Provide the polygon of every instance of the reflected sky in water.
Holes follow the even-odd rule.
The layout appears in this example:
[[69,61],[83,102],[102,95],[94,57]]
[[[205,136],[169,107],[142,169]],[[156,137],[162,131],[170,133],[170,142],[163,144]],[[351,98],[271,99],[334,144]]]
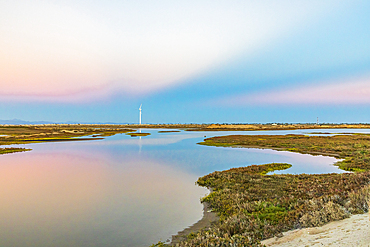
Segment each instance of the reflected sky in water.
[[[214,132],[198,132],[160,133],[156,130],[142,130],[142,132],[149,132],[153,135],[140,138],[121,134],[109,137],[104,140],[20,145],[33,148],[31,152],[0,155],[0,246],[147,246],[160,240],[164,241],[181,230],[202,218],[202,207],[200,200],[208,191],[204,188],[199,187],[194,184],[199,177],[212,172],[237,167],[275,162],[286,162],[294,165],[290,169],[283,171],[291,173],[322,173],[343,172],[333,165],[337,160],[331,157],[304,155],[295,153],[269,150],[213,147],[197,145],[206,136],[237,134],[268,134],[309,133],[313,131]],[[350,132],[335,129],[333,133]]]

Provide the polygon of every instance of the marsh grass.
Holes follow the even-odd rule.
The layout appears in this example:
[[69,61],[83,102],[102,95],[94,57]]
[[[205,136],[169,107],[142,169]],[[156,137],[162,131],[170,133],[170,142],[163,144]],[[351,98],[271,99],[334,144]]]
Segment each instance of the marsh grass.
[[24,152],[32,150],[33,149],[19,148],[0,148],[0,154],[16,153],[17,152]]
[[[121,133],[133,132],[135,130],[127,128],[127,126],[103,125],[38,125],[6,126],[0,126],[0,145],[23,144],[33,143],[50,142],[73,141],[95,140],[104,139],[101,137],[109,136]],[[0,154],[4,154],[11,153],[29,151],[33,149],[21,148],[0,148]],[[90,135],[94,137],[83,137]]]
[[182,132],[179,130],[171,130],[167,131],[158,131],[158,133],[171,133]]
[[299,228],[320,226],[329,222],[346,218],[353,214],[368,212],[370,204],[370,135],[356,135],[322,136],[287,135],[283,136],[232,136],[216,137],[207,139],[201,144],[215,146],[256,147],[312,154],[318,154],[338,157],[344,160],[336,164],[341,168],[355,173],[334,174],[264,175],[271,170],[290,168],[289,164],[276,164],[256,165],[219,172],[214,172],[198,179],[197,184],[212,189],[212,193],[202,199],[202,202],[207,202],[216,213],[220,216],[220,220],[210,227],[193,234],[187,239],[174,246],[261,246],[260,241],[275,236],[280,236],[283,231]]
[[201,178],[197,181],[198,185],[212,188],[213,192],[201,200],[208,203],[220,215],[220,221],[208,229],[202,230],[174,246],[259,246],[261,240],[279,235],[285,231],[297,228],[319,226],[332,221],[346,218],[352,213],[362,213],[368,211],[370,172],[338,174],[292,175],[262,175],[274,168],[278,169],[287,168],[286,164],[269,164],[265,165],[236,168],[221,172],[215,172]]
[[209,138],[198,144],[213,146],[223,146],[227,147],[231,146],[265,148],[317,155],[322,155],[333,156],[344,160],[336,163],[342,170],[360,172],[370,170],[370,135],[364,134],[357,134],[355,135],[316,136],[294,135],[235,135]]
[[151,134],[149,133],[126,133],[126,135],[130,135],[132,137],[147,136]]
[[102,137],[109,136],[121,133],[133,132],[135,130],[127,128],[127,126],[103,125],[78,125],[34,125],[12,126],[0,126],[0,135],[6,135],[4,136],[0,136],[0,145],[19,144],[24,144],[32,142],[66,141],[83,140],[95,140],[99,138],[91,138],[87,137],[83,139],[79,138],[85,136]]

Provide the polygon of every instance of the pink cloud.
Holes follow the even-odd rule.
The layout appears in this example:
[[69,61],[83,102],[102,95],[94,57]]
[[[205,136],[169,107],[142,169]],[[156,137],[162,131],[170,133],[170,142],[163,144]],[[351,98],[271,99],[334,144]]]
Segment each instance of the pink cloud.
[[370,78],[368,75],[367,77],[347,79],[346,80],[330,81],[323,81],[318,85],[294,87],[286,89],[282,89],[277,91],[269,91],[250,94],[245,94],[226,98],[218,102],[220,103],[230,105],[286,105],[295,104],[306,105],[311,104],[318,105],[349,104],[370,104]]
[[0,23],[0,99],[16,100],[71,101],[86,101],[99,98],[103,99],[119,91],[131,95],[140,95],[157,91],[176,85],[205,71],[209,71],[242,54],[254,54],[261,51],[273,41],[287,36],[303,23],[309,23],[315,13],[320,13],[331,5],[330,12],[335,7],[331,4],[316,0],[304,1],[293,5],[290,0],[277,3],[270,1],[246,1],[233,5],[227,2],[214,2],[210,5],[207,1],[193,1],[192,5],[187,2],[166,1],[142,4],[138,1],[118,1],[111,3],[96,0],[98,5],[79,3],[79,1],[32,1],[20,0],[3,3],[0,9]]
[[[3,101],[30,102],[28,101],[38,102],[36,101],[45,102],[58,102],[81,103],[88,103],[98,99],[98,100],[102,100],[110,97],[115,92],[114,87],[108,84],[104,84],[106,85],[101,85],[81,87],[77,87],[76,89],[70,88],[60,88],[59,90],[49,91],[39,90],[38,92],[34,90],[24,91],[26,92],[19,91],[15,91],[15,92],[4,90],[1,93],[1,100]],[[37,87],[36,85],[33,86]]]

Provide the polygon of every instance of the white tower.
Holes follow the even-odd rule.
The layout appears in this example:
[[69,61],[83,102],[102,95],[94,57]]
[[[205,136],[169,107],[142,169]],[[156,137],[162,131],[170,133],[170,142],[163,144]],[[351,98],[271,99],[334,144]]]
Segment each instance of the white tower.
[[141,109],[142,105],[141,103],[139,110],[139,123],[141,126],[141,121],[142,111],[142,107]]

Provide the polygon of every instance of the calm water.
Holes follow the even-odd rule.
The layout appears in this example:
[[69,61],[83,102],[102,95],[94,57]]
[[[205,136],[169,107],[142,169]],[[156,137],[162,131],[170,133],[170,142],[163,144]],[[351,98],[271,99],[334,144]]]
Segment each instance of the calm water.
[[[109,137],[104,140],[72,142],[29,144],[33,151],[0,156],[0,246],[115,246],[147,246],[160,240],[165,241],[174,234],[202,218],[202,206],[199,199],[207,193],[206,189],[196,186],[195,182],[199,177],[217,170],[223,170],[236,167],[274,162],[284,162],[293,164],[293,168],[283,171],[289,173],[320,173],[343,172],[333,165],[337,160],[330,157],[305,155],[294,153],[269,150],[211,147],[195,145],[207,136],[238,134],[265,134],[310,133],[314,131],[215,132],[198,132],[158,133],[158,130],[142,130],[153,135],[140,138],[132,138],[124,134]],[[356,132],[356,130],[334,130],[333,133]],[[358,130],[362,132],[370,132],[369,130]]]

